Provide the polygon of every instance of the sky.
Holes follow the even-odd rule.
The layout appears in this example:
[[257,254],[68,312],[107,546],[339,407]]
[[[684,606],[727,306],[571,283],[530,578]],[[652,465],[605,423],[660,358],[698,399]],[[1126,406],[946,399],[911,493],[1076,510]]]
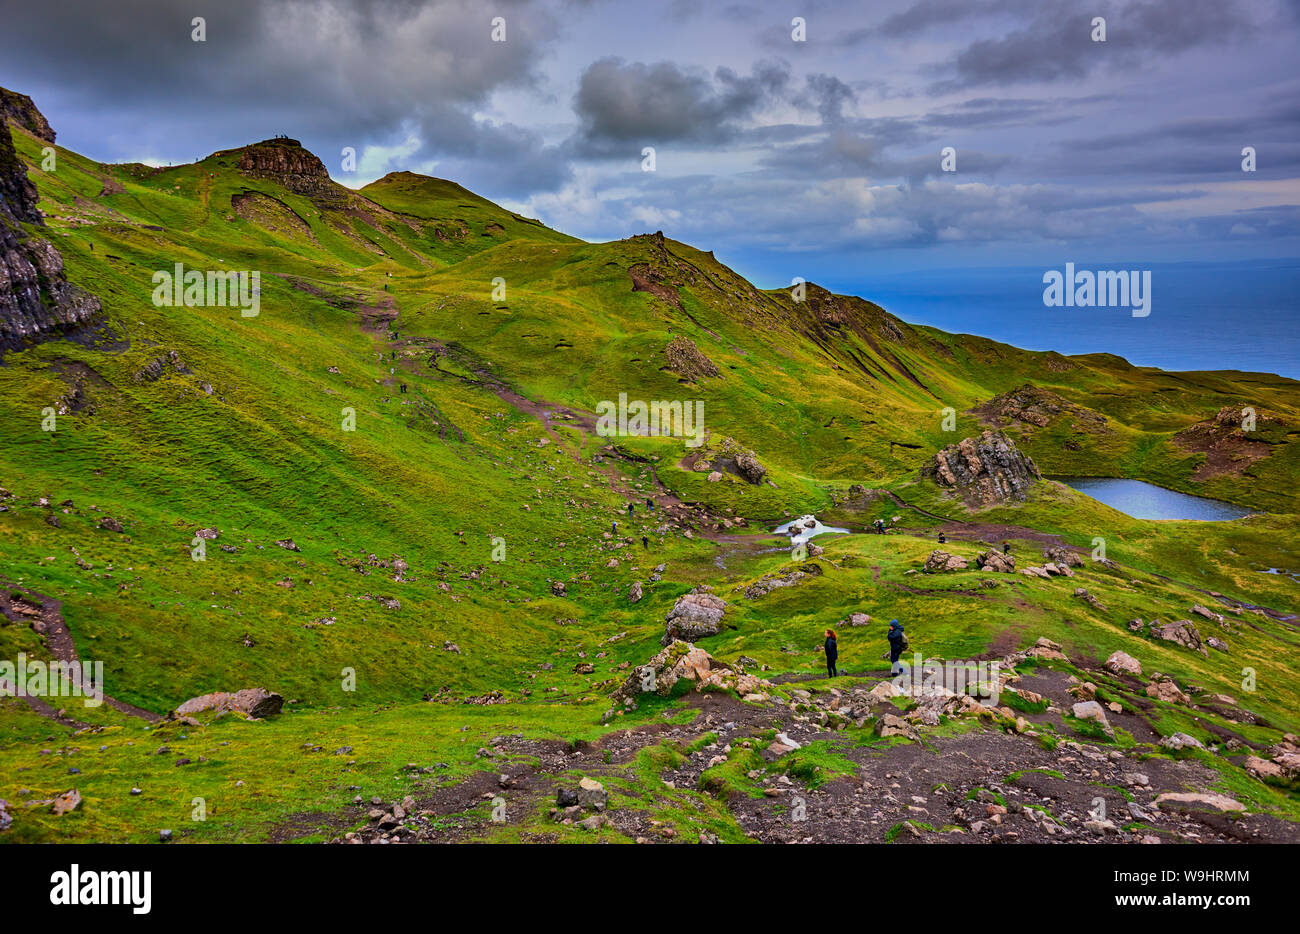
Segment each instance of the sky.
[[[177,163],[283,133],[320,155],[336,180],[355,188],[397,169],[442,176],[572,235],[602,241],[655,230],[709,251],[763,287],[786,286],[797,276],[872,297],[872,281],[913,272],[1026,268],[1025,296],[1042,293],[1034,268],[1151,268],[1157,264],[1237,263],[1245,303],[1258,262],[1300,258],[1300,0],[804,0],[764,3],[646,0],[244,0],[51,2],[6,5],[0,36],[0,85],[32,95],[68,148],[107,162]],[[356,171],[344,171],[343,148],[357,151]],[[204,17],[204,41],[194,41],[195,16]],[[1242,170],[1245,148],[1254,152],[1254,171]],[[960,294],[961,276],[941,278]]]

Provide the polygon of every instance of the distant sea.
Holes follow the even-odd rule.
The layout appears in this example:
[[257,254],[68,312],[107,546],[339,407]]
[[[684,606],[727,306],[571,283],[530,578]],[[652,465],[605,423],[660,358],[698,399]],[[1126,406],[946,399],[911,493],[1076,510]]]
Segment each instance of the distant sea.
[[[951,332],[976,334],[1030,350],[1054,350],[1067,354],[1105,352],[1126,358],[1131,364],[1173,370],[1230,369],[1274,373],[1300,380],[1300,260],[1274,260],[1257,262],[1149,264],[1140,268],[1152,270],[1152,305],[1149,317],[1135,319],[1127,308],[1045,307],[1042,277],[1048,266],[954,269],[875,275],[854,283],[837,283],[834,290],[851,292],[876,302],[906,322],[929,325]],[[1074,258],[1077,270],[1126,268]]]

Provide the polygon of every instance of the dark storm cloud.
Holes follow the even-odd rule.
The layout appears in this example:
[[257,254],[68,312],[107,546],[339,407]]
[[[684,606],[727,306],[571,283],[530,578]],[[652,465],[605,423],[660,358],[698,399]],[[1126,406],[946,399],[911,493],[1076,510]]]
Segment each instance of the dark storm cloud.
[[590,65],[581,77],[573,105],[581,125],[576,141],[577,150],[586,155],[624,154],[631,145],[677,142],[719,143],[735,135],[740,123],[784,90],[789,80],[788,66],[778,62],[759,62],[748,77],[740,75],[729,68],[719,68],[711,75],[679,67],[669,62],[647,64],[607,57]]
[[[555,36],[554,14],[530,3],[504,0],[488,10],[472,0],[289,0],[274,3],[246,0],[178,5],[170,0],[118,0],[84,4],[72,18],[56,4],[33,3],[6,11],[0,42],[0,75],[9,86],[35,94],[71,147],[102,153],[106,142],[123,158],[156,151],[174,154],[177,134],[186,140],[185,159],[281,132],[300,138],[336,166],[340,147],[393,142],[413,123],[424,135],[418,157],[472,159],[481,171],[489,169],[481,160],[496,160],[504,178],[533,165],[537,187],[560,184],[569,174],[558,155],[546,153],[537,132],[475,120],[473,115],[497,90],[534,87],[541,48]],[[59,113],[92,118],[97,111],[113,114],[116,124],[90,142],[77,136],[79,119],[59,127]],[[505,16],[508,42],[491,42],[491,18]],[[192,42],[193,16],[206,18],[206,42]]]
[[[69,148],[106,161],[146,158],[181,161],[282,133],[302,139],[344,183],[355,184],[401,168],[448,177],[578,236],[623,237],[639,224],[719,249],[819,252],[828,266],[857,263],[864,248],[899,246],[949,258],[954,244],[1097,243],[1111,235],[1173,255],[1198,239],[1261,248],[1297,236],[1289,181],[1300,171],[1300,85],[1293,64],[1300,0],[965,0],[804,0],[789,10],[755,2],[648,4],[640,0],[348,0],[116,0],[110,2],[9,4],[0,20],[0,84],[32,94]],[[677,153],[654,172],[639,171],[640,151],[647,146],[671,146]],[[340,149],[353,146],[363,159],[355,177],[341,172]],[[1259,172],[1243,175],[1239,151],[1248,144],[1258,149]],[[508,42],[490,42],[491,18],[506,17]],[[191,42],[191,18],[207,17],[207,42]],[[1107,42],[1091,42],[1093,15],[1107,17]],[[807,42],[792,41],[790,19],[807,20]],[[958,172],[942,172],[941,150],[955,148]]]

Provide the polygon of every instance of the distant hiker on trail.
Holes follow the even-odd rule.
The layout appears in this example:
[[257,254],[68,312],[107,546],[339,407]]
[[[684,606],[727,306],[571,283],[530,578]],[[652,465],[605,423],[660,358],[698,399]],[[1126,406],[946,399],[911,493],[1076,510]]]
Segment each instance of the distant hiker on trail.
[[908,639],[903,629],[896,619],[890,621],[887,637],[890,645],[889,656],[891,667],[891,676],[902,673],[902,669],[899,663],[900,656],[908,647]]
[[648,537],[642,535],[643,548],[648,551]]
[[874,526],[878,534],[885,534],[885,524],[883,519],[877,518],[874,522]]
[[938,535],[938,544],[946,544],[946,537],[944,532],[940,531]]
[[1009,541],[1004,541],[1002,549],[1004,555],[1010,554],[1010,546]]
[[612,521],[611,526],[611,530],[612,534],[617,534],[617,523]]
[[828,677],[834,677],[838,674],[836,665],[838,656],[837,637],[833,630],[827,629],[825,632],[825,648],[826,660],[828,671]]
[[634,513],[634,504],[629,501],[627,508],[628,516],[632,517]]

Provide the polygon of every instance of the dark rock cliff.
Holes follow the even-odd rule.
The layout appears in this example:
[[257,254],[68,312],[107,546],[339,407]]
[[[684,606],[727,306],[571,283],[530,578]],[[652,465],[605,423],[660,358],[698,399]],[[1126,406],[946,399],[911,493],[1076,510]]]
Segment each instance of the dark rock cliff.
[[10,120],[51,142],[55,134],[27,97],[0,88],[0,156],[0,352],[18,349],[66,334],[91,322],[102,311],[99,300],[66,282],[62,256],[49,240],[26,233],[20,224],[43,226],[43,219],[37,207],[37,190],[28,178],[25,166],[15,151],[9,124]]

